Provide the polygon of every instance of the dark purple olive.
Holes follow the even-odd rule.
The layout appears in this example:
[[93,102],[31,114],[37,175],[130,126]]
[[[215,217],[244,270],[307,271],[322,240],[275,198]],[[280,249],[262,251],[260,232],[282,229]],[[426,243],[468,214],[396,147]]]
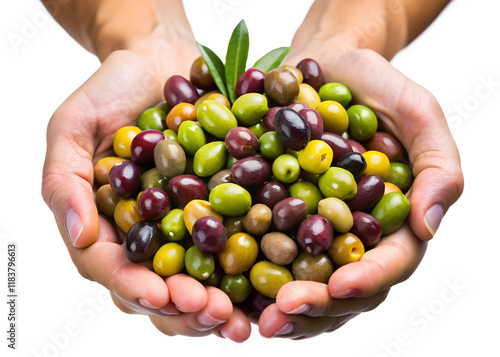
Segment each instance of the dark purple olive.
[[225,140],[226,147],[229,154],[233,157],[237,159],[242,159],[246,157],[253,156],[256,154],[259,147],[259,142],[257,138],[253,132],[249,129],[244,127],[237,127],[230,130],[226,133]]
[[193,226],[192,231],[192,239],[195,246],[204,254],[214,254],[220,252],[224,247],[227,241],[227,232],[221,221],[214,217],[210,216],[205,216],[197,220]]
[[296,111],[297,112],[301,111],[303,109],[309,108],[309,105],[305,103],[301,102],[296,102],[287,106],[287,107]]
[[266,296],[253,289],[251,294],[244,302],[245,307],[249,310],[251,314],[258,318],[259,318],[264,310],[270,305],[275,303],[275,299]]
[[140,171],[136,165],[131,161],[122,161],[111,168],[108,175],[109,179],[109,183],[113,192],[116,196],[124,198],[129,197],[136,193],[140,186],[141,182],[141,176]]
[[297,242],[302,248],[310,254],[315,255],[320,253],[328,249],[332,243],[333,239],[333,228],[329,221],[324,217],[320,215],[312,215],[308,217],[301,223],[297,232]]
[[284,107],[277,106],[269,109],[265,116],[263,118],[263,123],[265,127],[268,131],[273,131],[275,130],[274,123],[275,116],[277,111]]
[[236,98],[244,94],[251,93],[258,93],[262,94],[264,91],[264,85],[265,73],[259,70],[254,68],[250,68],[243,73],[238,79],[235,86],[235,90]]
[[350,231],[358,237],[362,242],[365,247],[375,246],[379,241],[381,237],[382,233],[382,229],[379,221],[369,214],[364,212],[354,211],[352,213],[353,221],[353,225]]
[[256,203],[261,203],[267,205],[272,210],[276,204],[280,201],[288,197],[288,192],[284,185],[278,182],[273,181],[269,181],[262,185],[257,192],[256,197]]
[[372,209],[380,200],[384,196],[385,186],[383,180],[377,175],[373,174],[369,174],[361,177],[357,180],[357,191],[355,196],[351,199],[345,202],[352,211],[368,211]]
[[355,179],[359,178],[365,171],[367,166],[366,159],[360,153],[356,152],[351,152],[344,155],[337,160],[335,166],[345,169],[350,172],[351,172]]
[[165,135],[159,130],[149,129],[150,130],[145,130],[137,134],[134,138],[131,143],[131,156],[133,162],[140,166],[154,166],[154,150],[157,143],[165,139]]
[[299,95],[300,89],[298,81],[294,74],[288,70],[283,68],[276,68],[265,75],[264,86],[264,91],[267,99],[268,99],[270,106],[285,106],[294,103]]
[[362,144],[357,141],[353,139],[348,139],[348,142],[351,146],[354,152],[357,152],[362,154],[367,151],[366,150]]
[[207,200],[208,196],[208,191],[207,184],[196,175],[178,175],[169,180],[167,185],[166,190],[169,196],[179,207],[183,207],[192,200],[197,199]]
[[334,157],[333,164],[335,164],[339,158],[348,153],[353,152],[353,149],[347,140],[340,136],[336,134],[328,132],[323,132],[320,139],[324,141],[332,148]]
[[291,230],[299,226],[302,221],[307,218],[307,207],[306,203],[303,199],[296,197],[289,197],[277,203],[272,210],[273,222],[276,228],[281,231],[284,232]]
[[193,63],[190,70],[190,80],[192,84],[196,86],[196,87],[205,91],[209,91],[214,90],[217,88],[212,76],[203,58],[204,57],[199,56]]
[[311,136],[311,130],[306,120],[298,113],[294,110],[289,108],[282,108],[276,112],[274,123],[277,137],[282,142],[285,147],[295,151],[299,151],[305,147],[309,141]]
[[164,88],[164,95],[167,102],[171,107],[183,102],[194,104],[199,97],[199,95],[194,85],[183,77],[178,75],[174,75],[169,78],[166,82]]
[[165,191],[161,189],[157,188],[148,188],[141,193],[138,203],[138,207],[140,215],[146,220],[154,220],[163,218],[170,210],[170,201],[169,197]]
[[266,160],[260,157],[252,156],[254,157],[249,157],[236,161],[231,168],[231,180],[232,182],[244,187],[257,186],[262,184],[269,179],[272,173],[271,164]]
[[163,242],[163,236],[161,231],[154,221],[139,221],[130,228],[126,235],[124,243],[125,254],[129,260],[135,263],[141,263],[151,258],[158,250]]
[[375,133],[375,134],[370,140],[365,143],[366,150],[373,150],[381,152],[387,155],[387,156],[391,162],[397,162],[401,160],[405,155],[405,150],[404,148],[397,138],[390,134],[381,131]]
[[322,134],[323,134],[324,124],[322,119],[320,115],[316,110],[309,108],[305,108],[301,110],[300,109],[299,113],[307,122],[309,124],[311,131],[311,135],[310,140],[321,140]]
[[316,91],[319,91],[320,87],[325,83],[324,76],[320,67],[318,63],[314,59],[307,58],[300,61],[296,67],[302,72],[303,76],[303,82],[308,84],[312,86]]

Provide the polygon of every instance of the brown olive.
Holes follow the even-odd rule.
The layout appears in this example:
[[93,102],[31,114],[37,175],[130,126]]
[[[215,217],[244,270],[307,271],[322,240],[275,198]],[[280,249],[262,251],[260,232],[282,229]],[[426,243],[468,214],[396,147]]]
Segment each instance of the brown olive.
[[193,63],[190,70],[190,81],[198,88],[206,91],[210,91],[216,89],[216,86],[212,76],[209,71],[208,67],[202,57],[200,55]]
[[286,106],[293,103],[297,98],[300,91],[299,82],[293,73],[286,69],[281,68],[277,68],[267,74],[264,81],[264,88],[265,94],[272,106]]
[[292,273],[295,280],[303,280],[314,281],[322,283],[328,283],[330,277],[333,273],[334,270],[332,262],[326,255],[321,253],[316,255],[312,255],[304,251],[303,250],[294,261],[292,267]]
[[159,172],[164,176],[168,178],[171,178],[184,173],[186,169],[186,157],[185,153],[183,149],[177,142],[167,139],[166,139],[159,142],[156,146],[154,152],[154,157],[156,166]]
[[228,238],[229,237],[236,233],[239,233],[244,231],[243,223],[244,215],[239,215],[241,216],[226,216],[223,223],[225,228],[226,228],[227,233]]
[[270,227],[272,222],[272,213],[271,209],[267,206],[263,204],[256,204],[252,206],[245,216],[243,220],[243,224],[244,228],[249,234],[253,235],[258,236],[262,235],[266,233]]
[[96,202],[99,209],[106,215],[113,218],[115,208],[117,204],[120,200],[120,197],[116,196],[113,192],[110,185],[107,184],[102,186],[97,190],[96,195]]
[[293,262],[296,257],[298,253],[298,247],[295,241],[285,234],[280,232],[271,232],[263,236],[261,240],[261,247],[262,251],[267,258],[274,263],[280,265],[287,265]]

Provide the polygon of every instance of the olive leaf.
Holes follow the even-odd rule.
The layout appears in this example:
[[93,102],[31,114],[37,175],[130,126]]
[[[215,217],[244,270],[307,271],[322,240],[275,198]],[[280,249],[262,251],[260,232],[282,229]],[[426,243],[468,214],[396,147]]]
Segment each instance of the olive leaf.
[[213,51],[197,42],[196,42],[199,50],[213,78],[216,85],[219,90],[224,96],[228,97],[226,86],[226,82],[225,69],[224,65],[222,61]]
[[290,47],[281,47],[273,50],[269,52],[262,57],[258,60],[256,62],[253,67],[260,70],[266,74],[272,70],[279,67],[290,51]]
[[229,95],[229,99],[232,103],[236,100],[235,89],[236,83],[239,77],[245,72],[249,49],[249,33],[245,22],[243,19],[235,28],[230,39],[228,46],[226,57],[225,70],[227,90]]

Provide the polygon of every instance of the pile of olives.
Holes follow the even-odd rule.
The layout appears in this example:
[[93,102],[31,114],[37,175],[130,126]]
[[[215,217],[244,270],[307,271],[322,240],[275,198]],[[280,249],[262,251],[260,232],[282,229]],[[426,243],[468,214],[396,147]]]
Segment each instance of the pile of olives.
[[325,83],[319,64],[311,59],[302,60],[296,67],[283,66],[266,73],[254,68],[248,69],[236,82],[236,100],[232,103],[218,91],[202,57],[192,64],[190,81],[176,74],[166,81],[164,91],[166,101],[144,111],[135,126],[122,127],[114,135],[113,148],[116,156],[103,158],[95,166],[95,179],[99,186],[96,196],[97,205],[102,213],[112,218],[125,235],[123,246],[129,261],[149,266],[163,278],[184,272],[205,284],[220,287],[234,303],[246,303],[255,311],[272,302],[281,286],[292,280],[308,280],[326,283],[336,268],[360,260],[365,251],[377,245],[381,237],[397,230],[407,218],[411,204],[404,194],[413,182],[412,169],[407,165],[405,149],[393,135],[378,130],[378,120],[373,111],[362,105],[350,105],[353,96],[345,84]]

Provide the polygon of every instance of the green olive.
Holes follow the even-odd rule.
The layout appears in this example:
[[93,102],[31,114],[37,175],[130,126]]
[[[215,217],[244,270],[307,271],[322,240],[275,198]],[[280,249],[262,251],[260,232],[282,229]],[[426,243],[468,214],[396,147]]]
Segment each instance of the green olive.
[[170,129],[167,129],[163,131],[163,133],[167,139],[177,142],[178,142],[178,136],[176,132],[174,130]]
[[245,188],[233,183],[222,183],[212,189],[209,195],[209,201],[213,209],[217,212],[225,216],[238,216],[246,213],[251,208],[252,200],[250,193]]
[[215,269],[215,262],[214,258],[212,254],[205,254],[200,251],[197,247],[193,245],[186,251],[185,258],[185,266],[188,274],[198,280],[203,280],[207,279],[214,273]]
[[138,127],[142,130],[154,129],[162,131],[168,128],[166,126],[166,121],[165,121],[167,114],[164,110],[154,107],[156,108],[150,108],[144,111],[141,115],[138,120]]
[[207,141],[203,128],[198,124],[192,121],[185,121],[179,126],[178,133],[178,141],[187,154],[194,155],[198,149],[205,145]]
[[160,228],[163,233],[169,241],[180,241],[185,237],[187,233],[187,229],[184,222],[184,214],[183,210],[177,208],[171,210],[166,216],[162,218]]
[[184,173],[186,168],[186,156],[184,150],[177,142],[167,139],[158,142],[154,150],[154,158],[156,167],[161,174],[167,178],[171,178],[175,176],[180,175]]
[[351,138],[358,141],[364,141],[369,139],[373,137],[377,131],[378,125],[378,121],[376,116],[371,109],[365,106],[361,105],[355,105],[348,108],[347,112],[349,119],[349,126],[348,130]]
[[332,225],[335,231],[342,233],[348,232],[352,228],[353,224],[353,219],[352,214],[349,208],[345,202],[337,198],[333,197],[329,197],[324,199],[319,202],[318,207],[318,214],[326,218]]
[[325,197],[335,197],[345,201],[351,199],[356,195],[357,191],[357,185],[352,173],[342,168],[336,167],[329,167],[320,177],[318,183],[320,189],[322,193]]
[[247,93],[237,98],[232,107],[231,110],[240,125],[247,126],[253,125],[259,122],[264,116],[268,110],[268,105],[266,97],[264,95],[257,93]]
[[197,150],[194,156],[193,167],[194,171],[198,176],[203,177],[211,176],[223,169],[226,165],[228,155],[226,150],[225,143],[221,141],[216,141],[205,144]]
[[396,162],[391,162],[390,165],[389,175],[385,178],[384,182],[389,182],[395,185],[404,192],[408,190],[411,185],[413,181],[413,176],[412,171],[410,167],[402,163]]
[[141,190],[145,190],[148,188],[158,188],[166,190],[167,185],[169,180],[159,172],[156,167],[147,171],[141,175]]
[[197,118],[202,127],[209,133],[220,139],[223,139],[229,130],[238,126],[237,120],[233,113],[228,108],[222,104],[213,100],[205,100],[198,106],[197,113]]
[[405,221],[410,211],[410,201],[402,192],[393,192],[385,195],[382,198],[373,209],[370,214],[378,220],[382,228],[382,234],[385,235],[392,233],[398,229]]
[[257,123],[248,127],[248,129],[250,129],[256,136],[258,140],[267,130],[262,120]]
[[279,155],[285,154],[286,148],[280,140],[279,140],[275,131],[270,131],[263,134],[259,139],[260,151],[265,158],[272,160],[276,159]]
[[297,197],[301,198],[306,202],[308,214],[313,215],[317,213],[318,205],[320,201],[324,198],[317,186],[312,183],[308,181],[298,181],[288,186],[288,192],[290,197]]
[[258,254],[258,244],[254,238],[250,235],[242,232],[243,233],[237,233],[229,237],[222,251],[219,252],[217,256],[220,265],[226,274],[235,275],[240,274],[247,270],[252,266],[256,259]]
[[330,100],[338,102],[345,108],[347,108],[352,99],[352,95],[349,89],[344,85],[340,83],[327,83],[321,86],[318,93],[322,101]]
[[262,261],[255,264],[250,271],[250,280],[253,286],[257,291],[266,296],[271,298],[275,298],[280,288],[285,284],[293,280],[293,277],[289,270],[284,267],[268,261]]
[[232,303],[240,303],[244,301],[249,296],[251,291],[250,284],[249,280],[245,276],[241,274],[235,275],[229,275],[225,274],[222,278],[220,285],[220,289],[228,295]]

